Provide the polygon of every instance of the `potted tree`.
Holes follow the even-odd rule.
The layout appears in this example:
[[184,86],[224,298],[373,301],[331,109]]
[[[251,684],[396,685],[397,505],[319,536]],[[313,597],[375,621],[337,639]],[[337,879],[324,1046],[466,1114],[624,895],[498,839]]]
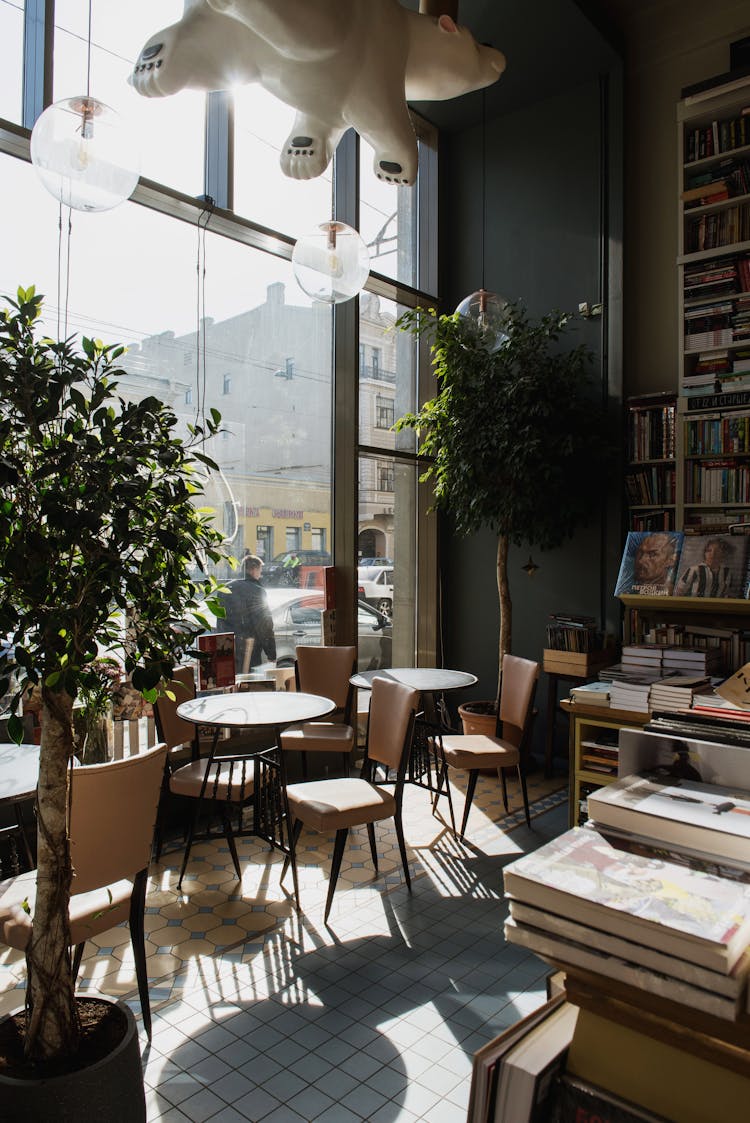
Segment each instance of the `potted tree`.
[[68,915],[72,868],[66,825],[69,773],[74,748],[73,705],[79,693],[89,697],[111,690],[111,661],[115,657],[134,686],[152,701],[170,680],[175,665],[206,625],[202,605],[223,614],[215,599],[218,583],[201,568],[226,556],[220,532],[213,526],[211,511],[196,504],[203,474],[214,466],[202,449],[221,421],[216,411],[182,441],[175,432],[176,415],[153,396],[130,402],[118,391],[116,363],[125,349],[84,338],[79,352],[71,341],[57,342],[39,335],[43,298],[32,288],[19,291],[0,313],[0,629],[10,642],[0,653],[0,695],[12,678],[15,684],[8,735],[20,742],[22,731],[18,700],[31,687],[41,691],[41,739],[38,799],[38,890],[27,957],[27,991],[23,1023],[25,1059],[32,1075],[76,1066],[82,1041],[81,1022],[71,974]]
[[[420,453],[432,461],[421,479],[434,481],[434,506],[450,515],[456,532],[466,536],[486,527],[497,533],[497,582],[500,616],[497,699],[467,704],[468,713],[488,714],[487,731],[494,731],[504,655],[512,650],[512,607],[508,575],[508,558],[510,543],[548,549],[560,545],[599,505],[604,474],[596,467],[607,453],[605,411],[591,389],[590,354],[584,345],[568,346],[564,337],[572,316],[554,311],[533,322],[520,302],[508,305],[500,345],[493,350],[473,321],[456,313],[444,314],[418,308],[405,313],[397,322],[402,329],[429,339],[438,393],[416,413],[407,413],[396,422],[396,429],[412,428],[419,433]],[[475,724],[466,731],[478,732]]]

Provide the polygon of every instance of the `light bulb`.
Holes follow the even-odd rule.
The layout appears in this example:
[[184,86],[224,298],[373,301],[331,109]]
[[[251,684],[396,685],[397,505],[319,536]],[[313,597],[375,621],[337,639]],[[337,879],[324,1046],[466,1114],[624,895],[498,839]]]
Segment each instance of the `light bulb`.
[[319,225],[316,230],[300,238],[295,245],[292,255],[292,264],[296,280],[304,292],[315,299],[331,303],[339,303],[349,300],[360,292],[369,274],[369,251],[364,241],[356,230],[341,222],[329,221]]
[[482,288],[468,296],[457,306],[456,311],[475,330],[477,339],[489,352],[498,350],[508,341],[509,302],[503,297]]
[[37,120],[32,131],[30,147],[32,162],[43,185],[60,202],[74,209],[94,212],[113,208],[131,195],[138,181],[140,166],[137,139],[115,110],[88,95],[56,102],[47,108]]

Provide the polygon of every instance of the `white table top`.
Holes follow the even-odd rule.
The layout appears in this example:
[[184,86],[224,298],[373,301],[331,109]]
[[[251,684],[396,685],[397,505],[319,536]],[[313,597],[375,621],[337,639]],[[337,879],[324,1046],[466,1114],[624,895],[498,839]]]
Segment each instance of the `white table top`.
[[422,668],[390,668],[358,672],[350,678],[350,683],[360,689],[371,689],[373,678],[382,678],[394,680],[421,692],[440,692],[469,687],[477,683],[477,677],[471,673],[443,668],[420,667]]
[[270,691],[212,695],[183,702],[177,707],[177,715],[187,721],[201,725],[236,728],[272,726],[279,727],[298,722],[324,717],[336,709],[335,703],[330,699],[302,692]]
[[20,744],[2,743],[0,747],[0,803],[9,802],[17,802],[34,797],[38,782],[40,747],[33,744]]

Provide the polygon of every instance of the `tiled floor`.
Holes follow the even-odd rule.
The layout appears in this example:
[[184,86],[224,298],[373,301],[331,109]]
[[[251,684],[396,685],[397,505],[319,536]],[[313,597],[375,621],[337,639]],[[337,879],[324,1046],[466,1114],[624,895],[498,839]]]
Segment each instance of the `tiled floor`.
[[[393,829],[379,825],[380,878],[373,878],[366,832],[353,834],[327,929],[321,921],[332,840],[304,833],[300,841],[300,882],[303,912],[299,917],[279,884],[280,858],[254,839],[241,839],[242,883],[238,885],[224,840],[196,845],[180,896],[175,889],[181,851],[168,852],[153,869],[146,920],[154,1031],[150,1047],[142,1034],[149,1123],[261,1121],[271,1123],[426,1120],[430,1123],[464,1123],[469,1093],[472,1056],[476,1048],[544,1000],[547,969],[536,957],[503,942],[502,924],[506,911],[501,892],[503,864],[564,830],[567,816],[564,791],[550,791],[565,781],[529,783],[534,814],[531,831],[518,811],[505,818],[496,780],[482,777],[464,845],[456,841],[441,819],[431,816],[426,792],[409,787],[403,814],[414,892],[405,889]],[[88,945],[80,985],[123,996],[138,1011],[127,928],[116,928]],[[22,1003],[23,960],[8,952],[0,958],[0,1015]],[[461,785],[454,789],[458,813],[464,804]],[[510,785],[513,808],[520,805],[514,787]]]

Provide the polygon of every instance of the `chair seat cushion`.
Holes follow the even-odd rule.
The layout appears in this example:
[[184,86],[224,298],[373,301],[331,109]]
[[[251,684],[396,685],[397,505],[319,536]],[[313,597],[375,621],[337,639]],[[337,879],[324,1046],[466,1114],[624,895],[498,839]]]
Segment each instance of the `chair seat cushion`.
[[[253,792],[253,762],[249,759],[238,761],[215,761],[211,765],[204,795],[208,799],[227,800],[237,802],[247,799]],[[206,770],[206,760],[198,760],[175,770],[170,777],[169,782],[170,791],[175,794],[198,798],[200,795]]]
[[475,769],[517,766],[521,757],[517,747],[501,739],[482,735],[456,735],[442,738],[443,747],[446,760],[451,767],[470,771]]
[[288,786],[288,799],[292,816],[311,828],[322,833],[377,821],[393,816],[397,808],[393,792],[372,784],[365,780],[353,777],[300,783]]
[[306,722],[285,731],[281,737],[281,748],[286,751],[339,752],[348,752],[354,746],[354,729],[349,725],[325,721],[327,722]]
[[[127,920],[129,916],[130,899],[133,888],[133,879],[122,879],[107,886],[71,896],[69,913],[71,926],[71,946],[78,944]],[[0,940],[8,946],[25,951],[32,933],[32,921],[35,905],[37,871],[33,870],[0,882]],[[21,906],[24,900],[28,901],[31,915]]]

